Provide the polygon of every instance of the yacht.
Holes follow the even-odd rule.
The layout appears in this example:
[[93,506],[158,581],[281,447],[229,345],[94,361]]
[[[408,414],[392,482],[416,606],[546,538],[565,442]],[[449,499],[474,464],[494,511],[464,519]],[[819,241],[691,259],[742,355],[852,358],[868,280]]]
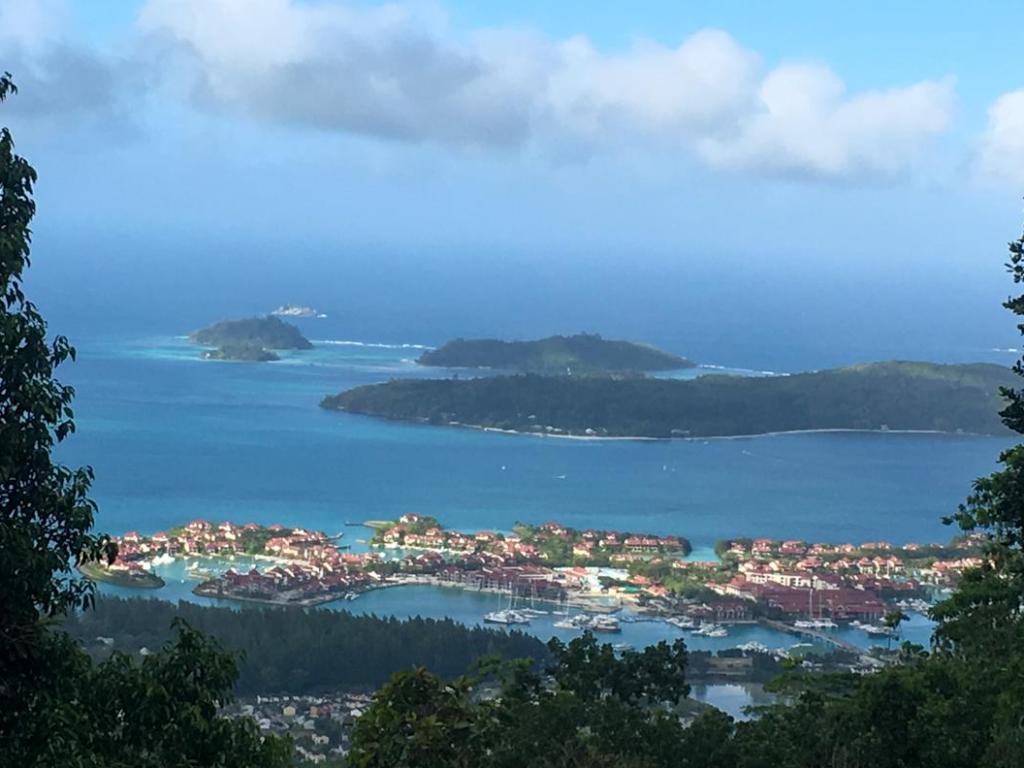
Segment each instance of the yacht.
[[712,638],[719,638],[728,636],[728,630],[723,626],[712,623],[705,623],[695,630],[693,635]]
[[610,616],[595,616],[589,623],[589,628],[595,632],[602,632],[613,633],[620,632],[621,628],[618,620]]
[[756,641],[750,641],[737,646],[737,650],[752,653],[759,653],[766,654],[772,651],[765,645]]
[[521,613],[513,609],[506,609],[487,613],[484,617],[484,622],[489,623],[508,625],[526,625],[530,623],[529,618]]
[[895,631],[887,626],[881,625],[863,625],[862,628],[869,636],[876,637],[890,637],[895,635]]
[[697,623],[691,616],[675,616],[667,618],[665,622],[682,630],[693,630],[699,628]]

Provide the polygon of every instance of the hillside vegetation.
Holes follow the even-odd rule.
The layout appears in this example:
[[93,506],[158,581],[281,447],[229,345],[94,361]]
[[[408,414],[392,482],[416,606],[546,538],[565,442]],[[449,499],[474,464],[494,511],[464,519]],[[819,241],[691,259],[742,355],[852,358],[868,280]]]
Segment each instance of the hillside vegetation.
[[885,362],[786,376],[752,378],[714,375],[687,381],[643,378],[513,376],[434,380],[400,380],[360,387],[323,399],[322,407],[387,418],[443,424],[457,424],[537,433],[604,436],[687,437],[728,436],[815,429],[914,430],[1000,434],[1007,433],[997,414],[1002,406],[1000,388],[1014,382],[1010,369],[990,364],[949,365],[915,362]]
[[560,375],[570,373],[599,372],[654,371],[693,367],[695,363],[682,357],[662,351],[651,346],[627,341],[607,340],[596,334],[578,334],[571,336],[554,336],[534,341],[505,341],[490,339],[455,339],[436,349],[423,353],[417,362],[422,365],[445,367],[490,368],[512,371]]
[[[143,599],[106,598],[98,600],[94,610],[67,616],[63,629],[93,652],[103,656],[112,650],[137,655],[141,648],[157,649],[173,638],[172,621],[179,616],[206,635],[217,638],[227,649],[243,652],[237,691],[242,694],[273,693],[305,694],[344,688],[377,688],[397,671],[427,664],[449,678],[468,672],[480,657],[545,659],[547,651],[539,640],[523,633],[466,627],[450,620],[378,618],[328,610],[298,610],[268,607],[237,609]],[[112,645],[97,641],[96,637],[112,638]]]

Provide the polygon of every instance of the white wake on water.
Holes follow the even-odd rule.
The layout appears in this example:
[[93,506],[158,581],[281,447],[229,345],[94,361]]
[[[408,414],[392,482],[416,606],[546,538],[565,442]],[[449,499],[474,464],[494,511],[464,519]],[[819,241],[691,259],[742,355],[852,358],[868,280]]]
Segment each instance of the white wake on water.
[[316,344],[370,348],[395,349],[414,349],[427,350],[434,349],[434,347],[427,345],[411,343],[393,344],[374,342],[367,342],[352,340],[315,339],[311,341]]

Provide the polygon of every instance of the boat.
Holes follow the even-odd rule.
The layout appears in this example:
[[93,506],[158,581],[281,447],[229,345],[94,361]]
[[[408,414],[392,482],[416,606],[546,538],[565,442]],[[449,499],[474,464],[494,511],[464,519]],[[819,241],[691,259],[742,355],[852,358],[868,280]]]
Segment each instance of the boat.
[[484,622],[505,625],[528,625],[530,622],[529,618],[520,612],[513,609],[505,609],[487,613],[484,617]]
[[728,631],[724,626],[712,623],[705,623],[694,631],[694,635],[699,636],[713,638],[719,638],[728,636]]
[[749,653],[761,653],[766,654],[771,652],[771,649],[762,643],[755,641],[751,641],[744,643],[737,646],[737,650],[743,651]]
[[560,629],[579,629],[579,628],[574,620],[570,618],[563,618],[553,623],[553,627]]
[[681,630],[693,630],[698,628],[698,624],[692,617],[686,616],[674,616],[666,619],[666,623],[667,623]]
[[633,650],[633,646],[628,643],[621,642],[612,644],[613,650],[620,653]]
[[592,631],[597,632],[615,633],[621,631],[621,627],[617,619],[610,616],[595,616],[589,623],[589,627]]
[[876,637],[891,637],[895,635],[895,630],[883,625],[863,625],[862,628],[869,636]]

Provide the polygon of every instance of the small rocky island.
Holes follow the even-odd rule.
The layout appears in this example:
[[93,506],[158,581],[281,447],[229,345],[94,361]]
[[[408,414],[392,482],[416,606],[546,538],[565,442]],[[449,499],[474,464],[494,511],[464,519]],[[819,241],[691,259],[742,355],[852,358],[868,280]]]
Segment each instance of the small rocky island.
[[782,432],[848,430],[958,432],[997,435],[1008,433],[997,413],[1005,405],[999,389],[1015,384],[1011,369],[993,364],[947,365],[919,362],[886,362],[784,376],[756,377],[709,375],[690,380],[661,379],[638,376],[541,376],[532,374],[455,379],[411,379],[361,386],[323,399],[323,408],[405,421],[555,436],[681,438],[752,435]]
[[442,367],[484,368],[549,375],[559,375],[589,373],[617,373],[671,370],[695,367],[694,363],[686,358],[660,350],[652,346],[628,341],[603,339],[600,335],[583,333],[570,336],[554,336],[532,341],[506,341],[491,339],[456,339],[422,354],[417,361],[420,365]]
[[222,321],[197,331],[189,336],[193,343],[209,348],[202,353],[203,359],[253,362],[261,362],[279,360],[275,350],[311,350],[312,345],[295,326],[272,316]]

